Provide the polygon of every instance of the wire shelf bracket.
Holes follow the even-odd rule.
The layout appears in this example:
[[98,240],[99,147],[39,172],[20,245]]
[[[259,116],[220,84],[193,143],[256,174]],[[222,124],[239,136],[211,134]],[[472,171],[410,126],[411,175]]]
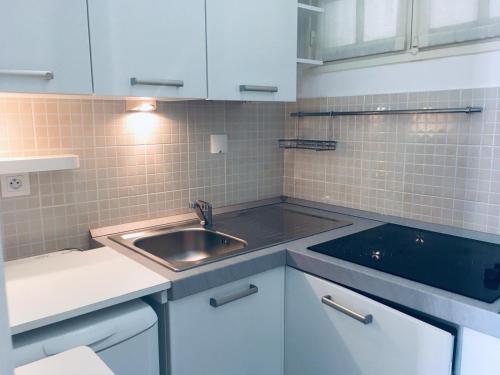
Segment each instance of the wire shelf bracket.
[[322,140],[300,139],[279,139],[279,147],[285,149],[302,149],[318,151],[330,151],[336,149],[337,141],[329,140]]

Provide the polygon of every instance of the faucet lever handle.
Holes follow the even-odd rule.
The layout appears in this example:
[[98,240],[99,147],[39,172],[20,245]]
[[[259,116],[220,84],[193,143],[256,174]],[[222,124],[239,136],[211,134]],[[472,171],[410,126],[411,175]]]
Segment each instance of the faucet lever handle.
[[201,200],[197,199],[199,200],[192,201],[190,205],[191,208],[196,208],[197,206],[201,208],[203,210],[205,210],[212,207],[213,206],[209,203],[205,201]]

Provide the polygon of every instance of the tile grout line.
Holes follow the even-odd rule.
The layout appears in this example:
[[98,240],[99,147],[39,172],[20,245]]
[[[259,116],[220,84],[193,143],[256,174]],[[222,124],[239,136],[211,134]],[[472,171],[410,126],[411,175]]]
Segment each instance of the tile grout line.
[[[42,228],[45,228],[45,223],[44,216],[42,213],[42,200],[41,183],[40,172],[36,172],[35,174],[37,177],[37,185],[38,205],[39,203],[38,212],[39,214],[41,227],[42,247],[45,252],[49,251],[46,247],[46,241],[45,230]],[[30,99],[31,104],[32,126],[33,133],[35,141],[35,148],[38,153],[38,144],[36,135],[35,124],[35,117],[34,98]],[[33,255],[32,243],[30,246],[32,254]]]

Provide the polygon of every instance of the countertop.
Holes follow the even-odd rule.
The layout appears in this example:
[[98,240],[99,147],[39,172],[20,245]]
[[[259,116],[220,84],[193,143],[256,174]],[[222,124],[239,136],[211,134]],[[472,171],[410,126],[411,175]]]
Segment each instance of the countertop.
[[[500,338],[500,300],[490,304],[422,284],[308,250],[309,246],[327,241],[381,225],[388,222],[486,241],[499,243],[499,237],[494,235],[393,217],[379,215],[323,204],[287,198],[284,203],[278,199],[274,203],[293,205],[293,209],[316,215],[320,214],[337,220],[350,221],[352,225],[237,256],[181,272],[174,272],[102,236],[94,239],[99,243],[111,247],[159,273],[171,281],[171,287],[168,291],[168,300],[174,300],[276,267],[286,265],[420,312],[455,325],[467,327]],[[153,296],[159,302],[166,302],[165,294]]]
[[78,347],[47,358],[19,367],[15,369],[15,375],[66,375],[70,374],[75,375],[112,375],[114,374],[98,356],[88,347]]
[[87,313],[155,293],[162,293],[171,286],[169,280],[110,248],[104,247],[83,252],[79,251],[61,251],[44,255],[6,262],[5,267],[6,288],[9,317],[12,335],[44,326]]

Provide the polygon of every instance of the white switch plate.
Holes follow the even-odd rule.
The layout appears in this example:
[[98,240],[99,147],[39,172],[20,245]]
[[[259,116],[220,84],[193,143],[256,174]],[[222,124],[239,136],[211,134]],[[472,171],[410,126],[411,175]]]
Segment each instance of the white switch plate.
[[210,151],[212,154],[216,154],[227,153],[227,149],[228,139],[227,134],[213,134],[211,135],[210,136]]
[[28,173],[24,174],[19,174],[3,175],[0,177],[1,189],[1,193],[3,198],[13,197],[26,196],[30,195],[30,185],[29,174]]

